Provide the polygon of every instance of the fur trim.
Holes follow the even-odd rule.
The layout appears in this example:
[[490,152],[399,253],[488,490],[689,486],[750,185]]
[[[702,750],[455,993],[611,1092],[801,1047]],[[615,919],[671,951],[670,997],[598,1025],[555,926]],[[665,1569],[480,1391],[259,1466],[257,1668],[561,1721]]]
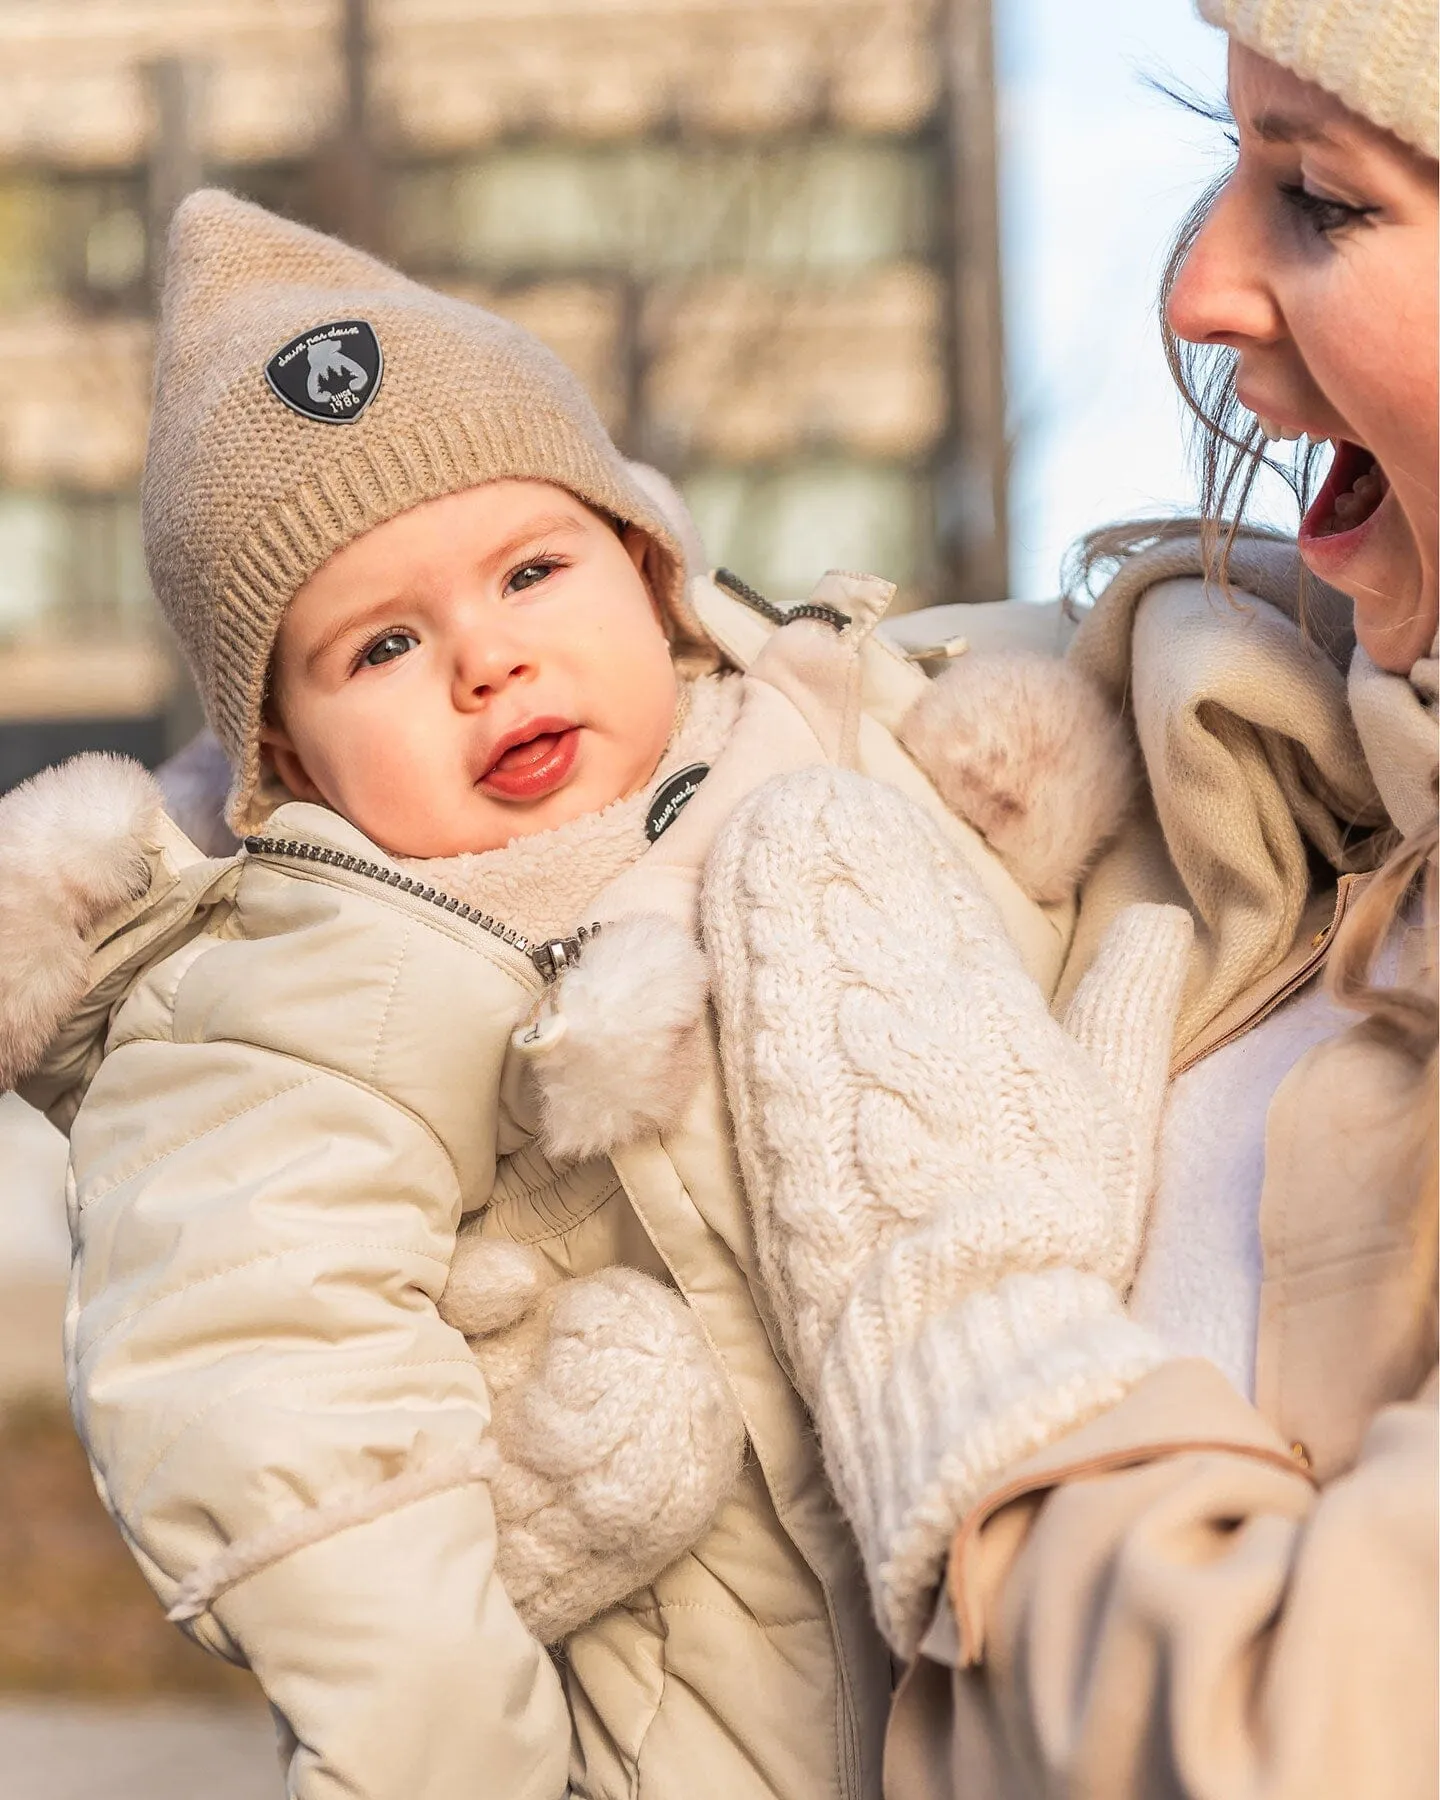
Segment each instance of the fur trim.
[[529,1055],[540,1096],[540,1144],[545,1153],[558,1163],[584,1160],[665,1130],[679,1118],[695,1086],[701,1065],[701,1031],[708,986],[708,967],[692,937],[670,917],[639,913],[608,924],[586,946],[580,963],[565,973],[554,996],[555,1011],[532,1036],[517,1032],[517,1046]]
[[1093,681],[1066,662],[1031,653],[967,654],[936,678],[903,720],[898,737],[952,809],[983,835],[1020,885],[1038,902],[1063,900],[1123,820],[1135,786],[1135,758],[1129,735]]
[[0,1091],[13,1087],[38,1065],[49,1043],[83,1000],[88,984],[90,938],[108,913],[145,892],[149,880],[145,839],[163,805],[154,778],[136,762],[110,754],[91,753],[44,771],[0,798]]

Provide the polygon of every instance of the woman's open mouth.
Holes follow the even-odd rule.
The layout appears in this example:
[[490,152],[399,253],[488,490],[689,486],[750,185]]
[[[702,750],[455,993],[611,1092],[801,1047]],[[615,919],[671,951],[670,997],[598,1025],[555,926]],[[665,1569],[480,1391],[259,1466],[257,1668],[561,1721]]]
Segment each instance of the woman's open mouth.
[[562,786],[573,771],[579,747],[579,727],[563,721],[544,719],[532,721],[502,739],[498,750],[476,785],[491,796],[510,801],[533,801],[544,797]]
[[1304,516],[1300,530],[1300,540],[1305,549],[1324,562],[1339,562],[1358,546],[1361,535],[1376,514],[1389,491],[1389,480],[1371,452],[1343,438],[1337,442],[1334,459],[1324,484]]

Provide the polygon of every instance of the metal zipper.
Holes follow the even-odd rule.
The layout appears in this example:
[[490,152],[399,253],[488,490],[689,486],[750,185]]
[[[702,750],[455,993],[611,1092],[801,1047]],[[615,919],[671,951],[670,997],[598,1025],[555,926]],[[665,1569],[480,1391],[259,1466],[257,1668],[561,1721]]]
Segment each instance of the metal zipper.
[[817,602],[803,602],[786,609],[771,602],[732,571],[722,567],[714,571],[713,578],[716,584],[772,624],[778,627],[803,619],[812,619],[829,625],[839,633],[852,623],[850,617],[836,608]]
[[475,925],[528,957],[544,980],[551,982],[578,960],[585,944],[600,932],[599,923],[579,928],[573,936],[532,944],[524,935],[464,902],[391,866],[376,863],[340,850],[302,840],[251,835],[243,840],[246,852],[256,856],[287,857],[332,868],[371,879]]

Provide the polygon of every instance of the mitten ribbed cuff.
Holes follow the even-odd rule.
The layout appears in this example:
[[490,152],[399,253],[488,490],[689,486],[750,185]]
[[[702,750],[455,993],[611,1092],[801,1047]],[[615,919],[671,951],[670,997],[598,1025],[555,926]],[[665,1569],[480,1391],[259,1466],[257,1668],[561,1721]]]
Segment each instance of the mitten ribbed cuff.
[[858,1294],[853,1297],[824,1363],[817,1416],[830,1475],[859,1541],[880,1626],[899,1655],[911,1657],[923,1635],[954,1535],[962,1519],[1006,1469],[1116,1403],[1164,1358],[1159,1343],[1129,1320],[1107,1281],[1066,1267],[1015,1275],[930,1317],[910,1340],[877,1345],[875,1309],[856,1319]]

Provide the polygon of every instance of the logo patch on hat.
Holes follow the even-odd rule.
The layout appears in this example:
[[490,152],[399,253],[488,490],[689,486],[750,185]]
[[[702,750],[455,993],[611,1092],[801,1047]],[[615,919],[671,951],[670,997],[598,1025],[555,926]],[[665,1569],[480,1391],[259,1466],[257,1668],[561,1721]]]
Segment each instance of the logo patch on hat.
[[329,423],[346,423],[360,417],[378,390],[383,372],[383,355],[374,328],[364,320],[350,320],[318,325],[295,337],[272,356],[265,368],[265,377],[272,390],[289,408],[306,417]]

